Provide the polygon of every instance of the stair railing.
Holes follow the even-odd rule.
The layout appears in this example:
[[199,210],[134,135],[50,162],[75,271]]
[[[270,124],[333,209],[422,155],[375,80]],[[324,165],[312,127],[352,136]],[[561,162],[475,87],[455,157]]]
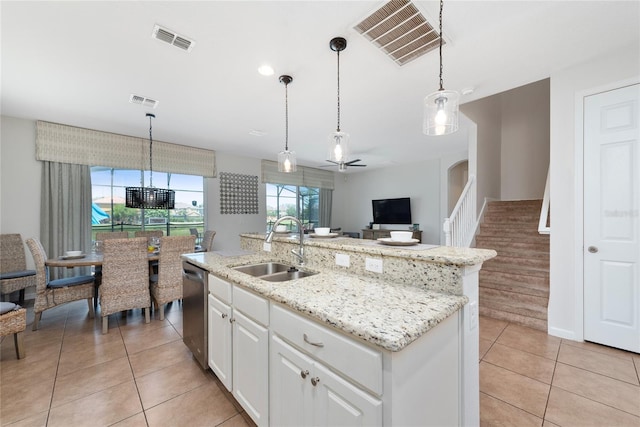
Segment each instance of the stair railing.
[[549,222],[550,202],[550,171],[548,171],[543,199],[538,227],[539,234],[550,234],[550,224],[548,227],[547,223]]
[[450,216],[444,219],[443,229],[445,236],[445,246],[470,247],[474,237],[476,226],[476,180],[474,175],[471,175],[468,180]]

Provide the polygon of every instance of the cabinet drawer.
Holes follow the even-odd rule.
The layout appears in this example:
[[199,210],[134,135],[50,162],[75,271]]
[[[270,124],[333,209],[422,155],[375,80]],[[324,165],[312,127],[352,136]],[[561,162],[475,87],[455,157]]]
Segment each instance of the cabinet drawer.
[[377,395],[382,395],[382,356],[381,352],[368,347],[313,321],[303,317],[277,304],[271,304],[271,329],[277,334],[298,347],[304,350],[329,366]]
[[269,326],[269,304],[268,300],[243,289],[237,286],[233,286],[233,305],[235,309],[240,311],[257,322],[265,326]]
[[232,300],[232,286],[230,283],[223,280],[213,275],[209,274],[208,279],[208,288],[209,292],[227,304],[231,304]]

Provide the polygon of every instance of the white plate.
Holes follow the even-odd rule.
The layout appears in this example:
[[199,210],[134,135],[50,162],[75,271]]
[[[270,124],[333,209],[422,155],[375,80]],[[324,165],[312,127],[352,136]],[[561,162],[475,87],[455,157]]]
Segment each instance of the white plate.
[[339,236],[339,233],[330,233],[327,235],[320,235],[313,233],[309,233],[309,237],[316,238],[333,238]]
[[381,243],[385,245],[398,246],[410,246],[415,245],[419,243],[419,239],[413,239],[406,241],[397,241],[390,238],[378,238],[377,240]]
[[81,255],[65,256],[61,256],[61,259],[66,260],[80,259],[85,257],[87,255],[85,254],[79,254]]

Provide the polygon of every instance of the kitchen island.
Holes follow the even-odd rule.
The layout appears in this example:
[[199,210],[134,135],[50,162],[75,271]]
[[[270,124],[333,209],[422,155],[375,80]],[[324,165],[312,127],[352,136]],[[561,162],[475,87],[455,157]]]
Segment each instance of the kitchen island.
[[[250,233],[241,236],[242,251],[199,253],[182,256],[185,260],[211,273],[209,286],[224,290],[221,295],[209,295],[214,305],[209,314],[212,319],[234,319],[229,346],[240,355],[249,353],[247,347],[262,341],[250,354],[264,353],[249,363],[228,354],[209,363],[222,381],[259,425],[293,423],[330,425],[342,422],[357,422],[376,425],[472,425],[478,423],[478,384],[477,273],[482,262],[494,256],[495,251],[421,246],[409,248],[385,247],[355,239],[305,239],[305,268],[318,274],[300,279],[273,283],[233,270],[235,266],[274,261],[294,264],[289,250],[298,246],[297,240],[289,236],[275,237],[269,252],[263,250],[264,235]],[[262,366],[243,386],[244,370],[235,368],[245,366]],[[367,259],[376,259],[382,267],[381,273],[366,270]],[[348,259],[348,266],[336,265],[336,254]],[[211,322],[209,327],[220,336],[228,333]],[[233,382],[222,367],[226,364],[233,366]],[[260,399],[265,391],[269,398]]]

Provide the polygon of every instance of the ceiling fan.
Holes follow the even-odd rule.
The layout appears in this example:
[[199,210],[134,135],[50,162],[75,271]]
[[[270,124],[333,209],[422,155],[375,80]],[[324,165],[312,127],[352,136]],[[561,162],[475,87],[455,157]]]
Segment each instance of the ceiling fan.
[[338,170],[342,172],[346,171],[347,167],[351,166],[356,167],[365,167],[368,165],[362,164],[356,164],[356,163],[361,161],[361,159],[357,159],[349,161],[346,162],[342,161],[338,162],[330,160],[326,160],[329,162],[334,164],[332,165],[325,165],[320,167],[325,167],[338,166]]

